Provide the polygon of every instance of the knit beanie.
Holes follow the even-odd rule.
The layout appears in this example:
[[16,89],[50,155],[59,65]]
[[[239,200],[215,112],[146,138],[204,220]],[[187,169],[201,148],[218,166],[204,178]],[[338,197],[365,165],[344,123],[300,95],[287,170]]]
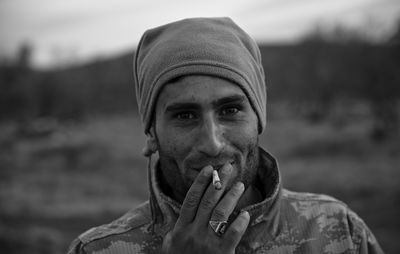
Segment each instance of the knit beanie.
[[139,110],[146,134],[149,132],[157,98],[163,86],[173,79],[183,76],[192,75],[207,75],[227,79],[240,87],[248,98],[257,115],[260,133],[264,130],[266,123],[266,86],[259,48],[253,39],[229,18],[192,18],[171,23],[148,30],[143,35],[139,43],[134,59],[134,74],[136,86],[136,94]]

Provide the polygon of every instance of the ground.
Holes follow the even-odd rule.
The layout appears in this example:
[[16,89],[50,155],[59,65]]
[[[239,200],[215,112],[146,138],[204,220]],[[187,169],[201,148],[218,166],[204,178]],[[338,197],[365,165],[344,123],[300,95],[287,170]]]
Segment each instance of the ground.
[[[81,122],[61,124],[50,119],[43,119],[33,122],[28,126],[12,122],[0,123],[0,253],[65,253],[72,239],[90,227],[108,222],[121,215],[130,208],[147,199],[146,159],[141,156],[141,150],[145,142],[139,118],[133,114],[91,117]],[[294,115],[277,111],[270,115],[266,133],[261,136],[260,144],[277,157],[282,174],[284,186],[290,190],[323,193],[331,195],[345,202],[365,220],[387,253],[400,253],[400,243],[396,240],[400,232],[400,169],[400,149],[398,136],[384,142],[374,143],[367,137],[371,124],[369,119],[361,116],[347,121],[328,120],[312,124]]]

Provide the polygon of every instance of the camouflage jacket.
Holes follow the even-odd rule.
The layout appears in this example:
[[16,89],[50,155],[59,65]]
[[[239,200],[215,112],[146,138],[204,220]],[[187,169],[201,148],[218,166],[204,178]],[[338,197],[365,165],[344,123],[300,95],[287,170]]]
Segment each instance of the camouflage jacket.
[[[275,159],[261,148],[261,169],[259,174],[264,190],[265,199],[261,202],[245,208],[250,214],[250,224],[245,234],[236,249],[236,253],[274,253],[278,254],[291,253],[383,253],[374,236],[363,221],[343,203],[329,196],[294,192],[281,188],[280,174]],[[70,247],[69,254],[111,254],[134,253],[159,253],[164,235],[172,229],[180,210],[180,204],[163,193],[159,180],[157,166],[149,170],[150,199],[138,207],[128,212],[123,216],[109,224],[93,228],[81,235],[73,241]]]

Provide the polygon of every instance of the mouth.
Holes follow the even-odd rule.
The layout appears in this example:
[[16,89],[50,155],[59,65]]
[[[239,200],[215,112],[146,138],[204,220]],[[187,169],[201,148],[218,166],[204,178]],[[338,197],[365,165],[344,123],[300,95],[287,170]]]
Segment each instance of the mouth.
[[199,172],[205,167],[209,165],[210,165],[214,168],[213,169],[218,171],[219,172],[222,167],[227,163],[229,163],[233,166],[235,163],[235,161],[231,160],[233,161],[229,161],[222,163],[210,163],[197,167],[196,167],[191,168],[196,171],[200,171]]

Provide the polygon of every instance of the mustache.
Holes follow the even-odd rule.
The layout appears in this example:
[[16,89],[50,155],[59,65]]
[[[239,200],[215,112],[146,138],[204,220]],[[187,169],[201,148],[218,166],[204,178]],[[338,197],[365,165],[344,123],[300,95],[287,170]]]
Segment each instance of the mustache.
[[203,168],[209,165],[211,165],[214,169],[219,170],[224,164],[228,162],[232,165],[236,163],[236,159],[232,156],[220,156],[222,157],[214,158],[207,158],[201,157],[203,158],[193,158],[189,159],[186,163],[186,167],[189,168],[199,171]]

